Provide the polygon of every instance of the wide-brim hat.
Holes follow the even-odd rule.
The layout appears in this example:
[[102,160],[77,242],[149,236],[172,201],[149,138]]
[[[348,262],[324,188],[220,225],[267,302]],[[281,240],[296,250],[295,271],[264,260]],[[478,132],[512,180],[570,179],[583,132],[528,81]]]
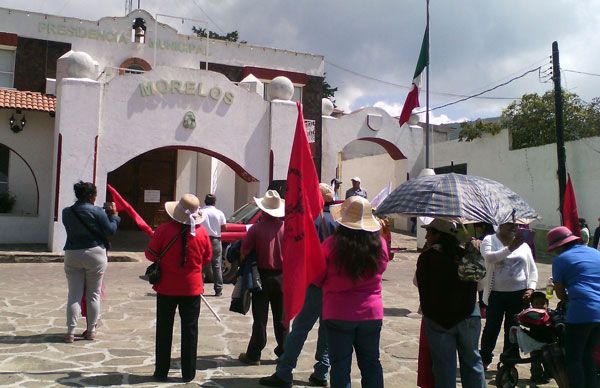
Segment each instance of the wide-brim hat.
[[330,206],[330,212],[333,219],[341,225],[354,230],[362,230],[370,232],[375,232],[381,230],[381,225],[375,217],[373,216],[370,202],[365,198],[358,196],[352,196],[345,200],[343,203]]
[[442,219],[438,218],[434,218],[430,223],[426,225],[422,225],[421,227],[427,230],[432,229],[437,231],[443,233],[450,235],[459,241],[464,241],[465,239],[460,227],[456,222]]
[[335,178],[331,180],[331,183],[333,184],[335,183],[340,184],[343,182],[337,178]]
[[273,217],[280,218],[285,216],[285,200],[281,199],[277,191],[273,190],[268,190],[263,197],[259,198],[253,197],[258,207],[265,212]]
[[547,251],[549,252],[561,246],[573,241],[583,241],[579,236],[574,235],[570,229],[564,226],[560,226],[552,229],[548,232],[546,238],[547,238],[548,246]]
[[191,223],[191,217],[193,217],[195,225],[196,224],[202,223],[206,217],[199,209],[200,201],[194,194],[184,194],[179,201],[171,201],[165,202],[164,208],[168,215],[174,220],[183,224],[190,225]]
[[325,183],[320,183],[319,186],[320,192],[325,203],[329,203],[334,201],[334,192],[333,188],[329,185]]

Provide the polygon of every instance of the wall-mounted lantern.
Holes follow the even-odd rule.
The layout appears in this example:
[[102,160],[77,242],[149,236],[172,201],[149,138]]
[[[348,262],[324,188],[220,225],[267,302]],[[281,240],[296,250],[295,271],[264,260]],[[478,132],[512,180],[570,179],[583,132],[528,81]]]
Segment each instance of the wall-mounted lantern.
[[10,128],[14,133],[18,133],[22,131],[26,124],[26,120],[24,115],[22,116],[20,120],[17,120],[13,114],[10,118],[9,121]]

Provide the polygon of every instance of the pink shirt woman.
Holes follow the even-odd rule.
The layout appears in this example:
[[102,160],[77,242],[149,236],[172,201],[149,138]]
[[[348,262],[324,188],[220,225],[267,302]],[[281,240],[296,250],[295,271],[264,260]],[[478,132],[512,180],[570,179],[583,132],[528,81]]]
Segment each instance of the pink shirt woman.
[[385,241],[380,235],[381,224],[373,217],[370,202],[359,196],[351,196],[343,204],[330,206],[331,215],[340,225],[331,237],[324,241],[322,247],[326,260],[326,269],[316,284],[323,287],[323,309],[322,316],[327,338],[331,367],[331,387],[351,388],[351,368],[353,351],[355,351],[362,378],[362,386],[383,387],[383,374],[379,356],[379,346],[383,314],[381,276],[386,268],[389,255]]

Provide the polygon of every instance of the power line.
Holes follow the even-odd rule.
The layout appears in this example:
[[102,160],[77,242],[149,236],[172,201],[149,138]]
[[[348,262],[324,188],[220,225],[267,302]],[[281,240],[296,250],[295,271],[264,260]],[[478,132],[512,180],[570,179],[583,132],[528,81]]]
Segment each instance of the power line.
[[[360,77],[384,84],[395,87],[401,88],[405,90],[411,90],[413,86],[408,86],[384,80],[365,74],[358,72],[336,64],[329,61],[325,59],[325,63],[341,70]],[[440,92],[430,91],[431,94],[439,95],[449,97],[470,97],[467,95],[453,93]],[[496,97],[485,96],[481,97],[477,97],[475,98],[494,100],[514,100],[520,98],[508,97]]]
[[561,68],[561,70],[565,72],[569,72],[578,74],[587,75],[591,76],[600,77],[600,74],[585,72],[568,69]]
[[209,21],[213,23],[217,29],[221,32],[221,34],[225,35],[226,33],[208,14],[197,2],[196,0],[193,0],[193,3],[202,11]]
[[[522,74],[507,81],[490,88],[478,93],[449,103],[434,107],[428,110],[431,111],[443,108],[452,105],[474,98],[494,90],[500,87],[504,86],[533,72],[539,71],[541,68],[541,66],[536,67],[536,68],[529,70]],[[426,111],[426,110],[422,111],[416,113],[422,113]]]

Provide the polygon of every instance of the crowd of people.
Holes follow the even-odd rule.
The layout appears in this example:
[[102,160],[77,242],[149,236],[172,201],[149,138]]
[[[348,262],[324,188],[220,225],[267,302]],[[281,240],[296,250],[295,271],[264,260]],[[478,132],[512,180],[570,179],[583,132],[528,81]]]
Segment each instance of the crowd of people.
[[[325,206],[315,223],[326,265],[326,270],[307,287],[304,305],[292,324],[291,331],[284,325],[282,271],[285,200],[273,189],[254,201],[263,212],[260,221],[250,227],[241,247],[241,260],[255,260],[262,288],[252,294],[252,331],[246,351],[238,356],[240,362],[258,366],[267,341],[268,312],[271,308],[276,344],[277,365],[274,373],[258,380],[264,386],[292,387],[294,369],[307,336],[318,320],[319,324],[314,370],[309,379],[311,386],[350,387],[352,358],[355,352],[363,387],[384,387],[379,351],[383,318],[382,277],[390,257],[388,244],[382,236],[382,221],[376,218],[358,177],[354,177],[344,203],[335,203],[338,181],[319,185]],[[538,274],[533,251],[527,242],[530,232],[511,221],[498,226],[475,224],[474,237],[466,238],[466,226],[437,217],[426,226],[426,243],[417,260],[414,283],[417,287],[423,316],[419,354],[418,385],[422,387],[455,387],[458,373],[464,387],[486,387],[485,371],[491,368],[498,336],[504,322],[504,355],[518,357],[518,348],[511,347],[510,331],[518,314],[533,303],[538,281]],[[177,309],[181,319],[181,370],[183,382],[195,379],[200,302],[204,289],[202,268],[212,263],[215,296],[222,294],[220,231],[225,222],[222,212],[215,208],[216,198],[208,194],[203,208],[196,196],[187,193],[178,201],[164,203],[170,220],[157,228],[145,252],[147,259],[160,265],[160,280],[152,287],[156,292],[156,338],[154,379],[165,382],[170,369],[174,316]],[[571,387],[596,388],[597,371],[592,355],[600,344],[600,251],[589,247],[566,227],[558,227],[547,232],[548,251],[557,253],[552,265],[553,290],[567,308],[564,337],[565,365]],[[91,183],[79,182],[74,187],[77,202],[63,210],[63,221],[67,234],[64,265],[68,286],[66,343],[74,342],[82,295],[86,295],[87,329],[82,335],[86,340],[95,340],[103,276],[107,267],[108,236],[116,232],[120,220],[112,203],[102,208],[94,206],[97,188]],[[481,332],[482,310],[487,319]],[[594,244],[600,236],[599,227],[594,234]]]

